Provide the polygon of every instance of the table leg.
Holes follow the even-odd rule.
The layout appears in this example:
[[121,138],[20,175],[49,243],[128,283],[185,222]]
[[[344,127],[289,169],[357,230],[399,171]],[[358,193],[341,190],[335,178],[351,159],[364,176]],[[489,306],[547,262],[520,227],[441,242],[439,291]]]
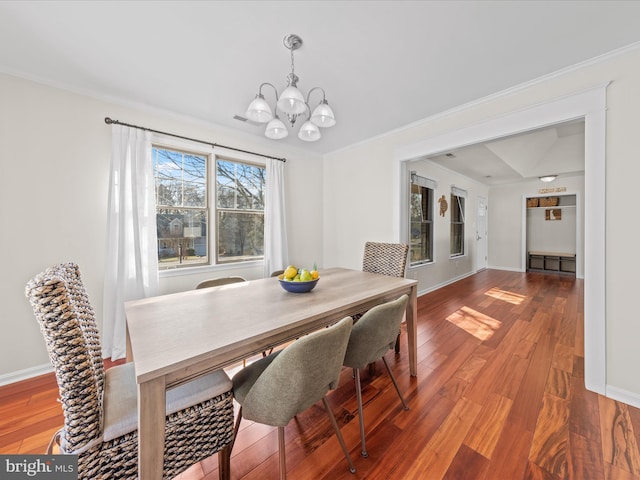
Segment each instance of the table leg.
[[156,480],[163,477],[163,465],[166,404],[166,388],[164,376],[138,385],[138,458],[139,480]]
[[130,341],[128,326],[126,328],[126,362],[132,362],[133,360],[133,356]]
[[406,308],[406,313],[407,335],[409,358],[410,376],[417,376],[417,286],[415,285],[410,288],[409,301]]

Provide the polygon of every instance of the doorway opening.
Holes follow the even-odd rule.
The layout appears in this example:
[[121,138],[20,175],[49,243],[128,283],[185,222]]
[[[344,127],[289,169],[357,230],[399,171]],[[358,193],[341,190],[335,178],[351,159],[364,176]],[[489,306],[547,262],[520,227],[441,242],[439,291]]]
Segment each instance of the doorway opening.
[[585,128],[584,211],[588,211],[584,224],[585,239],[584,246],[585,271],[589,274],[585,281],[584,307],[585,315],[585,387],[590,390],[606,396],[605,286],[605,181],[606,107],[606,83],[585,91],[540,104],[527,109],[505,114],[482,123],[466,127],[397,148],[393,154],[397,163],[396,180],[396,221],[398,238],[405,238],[407,211],[402,201],[406,196],[407,166],[410,162],[439,154],[451,150],[578,119],[584,118]]

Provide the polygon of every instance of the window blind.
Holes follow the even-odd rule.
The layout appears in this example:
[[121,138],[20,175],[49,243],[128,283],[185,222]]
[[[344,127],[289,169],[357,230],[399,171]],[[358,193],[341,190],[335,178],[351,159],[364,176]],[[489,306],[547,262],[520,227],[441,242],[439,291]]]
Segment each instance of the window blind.
[[437,182],[428,178],[417,175],[414,171],[411,174],[411,183],[420,186],[435,190],[437,186]]

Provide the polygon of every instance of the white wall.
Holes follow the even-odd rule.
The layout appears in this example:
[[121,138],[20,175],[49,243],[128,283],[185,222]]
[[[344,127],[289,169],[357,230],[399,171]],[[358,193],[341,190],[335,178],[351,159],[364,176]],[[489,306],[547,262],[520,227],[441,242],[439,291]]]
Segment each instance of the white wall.
[[[635,191],[640,172],[640,164],[637,160],[638,142],[637,127],[640,108],[640,51],[636,48],[547,78],[471,104],[325,156],[324,180],[326,201],[324,239],[325,263],[357,267],[365,238],[394,240],[399,237],[398,223],[390,207],[399,202],[393,195],[398,192],[397,160],[393,152],[408,145],[474,125],[612,81],[607,88],[606,179],[606,212],[606,381],[610,390],[622,395],[628,394],[640,401],[640,378],[636,372],[640,357],[637,341],[640,336],[640,323],[636,321],[636,273],[640,268],[640,259],[633,254],[640,227],[637,222],[629,222],[633,211],[628,192]],[[521,205],[497,202],[489,195],[489,265],[516,266],[522,262],[518,253],[522,243],[519,225],[504,226],[515,233],[516,239],[508,235],[497,236],[495,223],[502,218],[514,218],[512,210],[518,210]],[[371,224],[370,209],[377,212]]]
[[[2,168],[0,194],[1,222],[0,249],[4,274],[0,278],[0,302],[3,308],[0,324],[3,333],[0,337],[0,385],[38,372],[49,363],[43,340],[24,291],[26,281],[50,265],[59,262],[73,261],[78,263],[100,324],[102,320],[102,301],[106,227],[107,188],[111,147],[111,128],[103,122],[106,116],[125,122],[285,158],[286,195],[292,206],[287,212],[291,261],[308,264],[316,261],[322,266],[322,185],[322,162],[319,156],[226,130],[220,127],[178,118],[161,112],[121,105],[0,74],[0,150]],[[216,276],[216,271],[201,275],[183,275],[161,279],[161,290],[165,292],[191,289],[203,276]],[[262,268],[236,271],[224,267],[221,274],[238,274],[252,279],[262,275]]]
[[[474,272],[477,264],[476,257],[477,245],[476,240],[477,214],[478,210],[477,196],[488,197],[487,187],[461,175],[441,167],[433,162],[420,160],[408,163],[407,169],[437,182],[437,186],[434,193],[435,208],[434,217],[434,242],[433,263],[412,267],[408,266],[406,277],[419,280],[419,292],[422,293],[433,290]],[[465,205],[465,255],[450,258],[450,224],[452,207],[450,196],[452,186],[465,190],[467,194]],[[447,211],[441,217],[438,199],[444,195],[448,205]]]

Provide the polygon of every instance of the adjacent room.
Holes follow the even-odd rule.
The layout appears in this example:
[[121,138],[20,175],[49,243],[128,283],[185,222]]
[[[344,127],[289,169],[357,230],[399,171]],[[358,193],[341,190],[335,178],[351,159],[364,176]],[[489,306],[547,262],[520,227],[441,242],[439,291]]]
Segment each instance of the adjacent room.
[[632,1],[74,1],[0,1],[0,138],[3,172],[0,249],[5,252],[0,345],[0,458],[0,478],[37,460],[53,461],[72,478],[211,479],[488,479],[566,478],[640,479],[640,386],[633,255],[637,228],[629,219],[640,163],[637,158],[637,113],[640,108],[640,2]]

